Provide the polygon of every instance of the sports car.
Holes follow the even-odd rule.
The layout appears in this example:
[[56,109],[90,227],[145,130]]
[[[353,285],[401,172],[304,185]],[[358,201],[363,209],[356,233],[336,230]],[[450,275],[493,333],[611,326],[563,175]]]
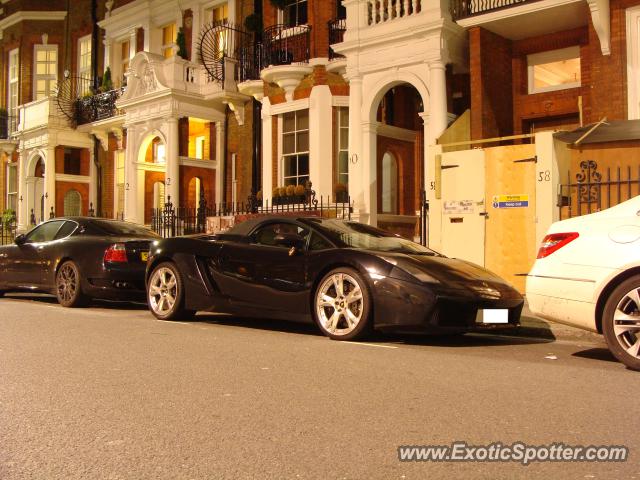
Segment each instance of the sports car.
[[168,320],[190,317],[197,311],[213,311],[245,316],[315,322],[322,333],[334,339],[350,340],[360,337],[373,329],[421,332],[455,333],[495,326],[517,325],[523,305],[523,298],[511,285],[485,269],[465,261],[448,258],[420,245],[370,226],[356,222],[317,218],[263,217],[249,219],[224,233],[214,236],[172,238],[155,241],[151,247],[147,271],[147,293],[149,309],[157,318]]
[[67,308],[81,305],[91,298],[100,298],[122,300],[145,298],[145,270],[150,242],[160,237],[150,230],[132,223],[89,217],[54,218],[34,228],[26,234],[17,236],[13,245],[0,246],[0,297],[8,291],[39,291],[56,295],[59,303]]

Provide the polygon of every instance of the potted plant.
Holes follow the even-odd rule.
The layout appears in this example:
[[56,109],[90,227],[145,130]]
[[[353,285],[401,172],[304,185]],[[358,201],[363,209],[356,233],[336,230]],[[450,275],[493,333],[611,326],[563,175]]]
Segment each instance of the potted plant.
[[344,203],[348,201],[348,196],[347,185],[343,183],[338,182],[335,186],[335,199],[337,203]]
[[295,186],[293,185],[288,185],[286,188],[286,195],[290,201],[292,200],[295,194]]
[[245,29],[249,32],[256,33],[262,31],[262,17],[256,13],[252,13],[245,18],[244,25]]
[[107,67],[102,78],[102,80],[100,90],[103,93],[113,90],[112,74],[111,73],[110,67]]
[[275,205],[279,204],[280,200],[279,188],[278,187],[274,187],[272,193],[272,204]]
[[178,48],[177,55],[183,59],[188,60],[188,54],[186,46],[186,39],[183,27],[180,27],[177,34],[176,40],[176,44]]

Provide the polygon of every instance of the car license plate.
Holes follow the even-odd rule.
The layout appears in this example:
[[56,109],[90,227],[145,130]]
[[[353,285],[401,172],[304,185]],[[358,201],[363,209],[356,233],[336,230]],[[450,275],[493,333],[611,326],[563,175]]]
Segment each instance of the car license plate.
[[478,323],[489,324],[507,324],[509,319],[509,309],[482,309],[478,311],[478,315],[476,320]]
[[145,262],[148,260],[149,252],[141,252],[140,256],[142,261]]

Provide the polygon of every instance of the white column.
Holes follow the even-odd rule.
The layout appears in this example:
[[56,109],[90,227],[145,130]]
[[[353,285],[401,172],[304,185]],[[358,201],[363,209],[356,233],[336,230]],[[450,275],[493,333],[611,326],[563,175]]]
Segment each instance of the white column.
[[536,214],[536,242],[534,248],[541,243],[548,229],[552,223],[559,220],[559,215],[560,211],[556,204],[558,197],[561,180],[560,171],[552,132],[541,132],[535,134],[535,150],[537,159],[536,168],[536,180],[541,179],[541,181],[536,181],[536,198],[535,202]]
[[45,165],[44,194],[45,198],[44,203],[44,216],[45,220],[48,219],[52,208],[53,207],[56,215],[63,215],[63,212],[57,212],[55,211],[56,199],[56,188],[55,179],[56,175],[55,168],[55,147],[49,146],[46,151]]
[[104,69],[106,72],[106,69],[111,67],[111,63],[112,59],[111,57],[113,46],[113,40],[110,38],[105,37],[103,40],[104,48]]
[[377,226],[377,159],[377,122],[363,122],[361,128],[363,142],[362,147],[362,159],[358,161],[362,163],[363,201],[362,207],[364,211],[360,215],[360,221],[375,226]]
[[138,150],[139,148],[137,127],[131,126],[127,128],[127,138],[125,154],[125,209],[124,216],[125,220],[137,223],[144,223],[144,218],[142,210],[139,210],[138,189],[142,190],[142,196],[144,196],[144,182],[138,188]]
[[27,209],[28,202],[27,197],[27,183],[26,179],[28,174],[27,169],[27,156],[25,150],[19,150],[19,172],[18,209],[17,216],[18,214],[18,230],[24,231],[28,228],[29,222],[29,213]]
[[226,202],[223,196],[223,191],[225,179],[225,166],[226,162],[225,155],[225,122],[221,121],[216,122],[216,151],[217,167],[215,179],[215,202],[218,204]]
[[268,97],[264,97],[262,104],[262,184],[263,200],[272,202],[272,193],[274,186],[274,181],[272,172],[273,152],[273,148],[277,148],[277,144],[273,146],[272,141],[273,130],[272,125],[272,118],[270,110],[271,105]]
[[425,132],[425,146],[434,145],[438,137],[444,132],[447,127],[447,108],[446,83],[445,64],[440,60],[429,63],[430,81],[429,114],[429,127],[427,132]]
[[349,79],[350,88],[349,103],[349,142],[348,187],[348,191],[351,198],[354,203],[355,219],[359,219],[359,211],[364,209],[364,196],[363,167],[365,160],[363,156],[361,147],[362,139],[362,78],[358,76],[354,76]]
[[137,47],[137,27],[130,31],[129,50],[129,56],[131,60],[134,56],[135,56]]
[[332,163],[333,156],[332,97],[330,89],[327,85],[315,86],[311,91],[309,115],[309,172],[313,188],[318,196],[328,197],[331,202],[333,195],[332,189],[334,173]]
[[166,187],[166,194],[171,197],[171,201],[175,207],[180,206],[180,199],[179,195],[180,191],[179,151],[179,142],[178,119],[172,117],[167,120],[167,126],[166,165],[165,181]]

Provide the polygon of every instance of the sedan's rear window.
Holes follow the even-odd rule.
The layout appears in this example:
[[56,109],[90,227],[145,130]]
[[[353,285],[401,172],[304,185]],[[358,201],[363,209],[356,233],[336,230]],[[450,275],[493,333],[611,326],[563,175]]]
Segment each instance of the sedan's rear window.
[[90,223],[91,230],[95,231],[98,233],[110,236],[150,237],[161,238],[156,233],[149,229],[133,223],[120,221],[98,220],[92,220]]

